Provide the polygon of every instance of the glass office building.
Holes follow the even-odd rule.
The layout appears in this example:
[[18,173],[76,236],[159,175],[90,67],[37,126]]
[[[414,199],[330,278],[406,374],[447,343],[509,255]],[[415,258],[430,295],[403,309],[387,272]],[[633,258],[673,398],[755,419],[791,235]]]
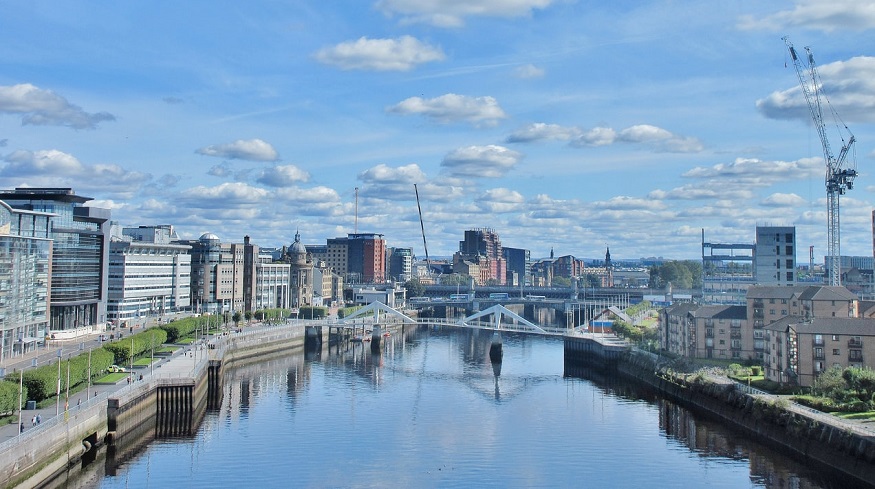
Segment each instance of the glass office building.
[[15,210],[0,201],[0,365],[7,359],[36,349],[44,342],[48,323],[50,266],[52,254],[52,243],[49,234],[51,216],[45,213]]
[[92,198],[76,195],[70,188],[17,188],[13,190],[0,191],[0,199],[14,209],[51,214],[49,236],[53,240],[52,249],[49,327],[51,335],[64,331],[63,337],[87,332],[96,327],[105,327],[106,321],[109,210],[82,206]]

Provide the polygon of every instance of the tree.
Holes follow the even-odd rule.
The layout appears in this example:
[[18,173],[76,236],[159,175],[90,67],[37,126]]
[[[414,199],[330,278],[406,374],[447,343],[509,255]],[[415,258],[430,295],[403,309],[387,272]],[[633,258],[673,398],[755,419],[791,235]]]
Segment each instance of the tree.
[[660,265],[654,266],[650,268],[650,286],[653,288],[664,288],[670,283],[675,287],[683,289],[697,288],[702,286],[702,270],[701,263],[696,261],[687,260],[685,261],[667,261]]
[[416,297],[420,297],[424,295],[425,291],[425,287],[418,278],[414,278],[407,281],[404,285],[406,292],[407,298]]
[[556,287],[570,287],[571,285],[571,279],[566,277],[559,276],[555,276],[552,281],[552,285]]
[[441,285],[453,285],[466,286],[471,282],[471,277],[467,275],[463,274],[453,273],[454,274],[445,275],[441,276],[440,281]]
[[241,320],[242,320],[243,316],[240,311],[235,311],[233,314],[232,319],[235,325],[236,328]]
[[253,317],[253,312],[251,311],[246,311],[244,314],[245,320],[246,318],[247,323],[250,323]]

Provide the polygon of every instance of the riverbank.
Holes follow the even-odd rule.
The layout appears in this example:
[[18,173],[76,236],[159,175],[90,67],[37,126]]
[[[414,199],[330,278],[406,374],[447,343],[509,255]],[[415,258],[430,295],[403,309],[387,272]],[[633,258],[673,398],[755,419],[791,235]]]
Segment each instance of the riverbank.
[[875,487],[875,437],[872,432],[823,413],[818,412],[777,397],[745,391],[745,387],[729,379],[710,375],[706,372],[686,373],[673,371],[669,362],[647,352],[629,351],[617,365],[617,371],[626,378],[647,384],[660,392],[663,396],[696,412],[728,424],[744,433],[752,439],[790,455],[801,462],[835,474],[855,487]]

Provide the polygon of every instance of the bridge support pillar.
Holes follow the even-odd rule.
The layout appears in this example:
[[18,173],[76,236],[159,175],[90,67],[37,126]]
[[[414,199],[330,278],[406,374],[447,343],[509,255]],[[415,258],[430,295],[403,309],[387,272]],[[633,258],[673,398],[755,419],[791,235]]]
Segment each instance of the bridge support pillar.
[[381,351],[382,331],[380,324],[374,324],[372,329],[371,346],[370,344],[372,353],[378,353]]
[[503,353],[502,346],[502,342],[500,334],[496,331],[493,335],[490,347],[489,353],[490,361],[493,363],[499,363],[502,361]]

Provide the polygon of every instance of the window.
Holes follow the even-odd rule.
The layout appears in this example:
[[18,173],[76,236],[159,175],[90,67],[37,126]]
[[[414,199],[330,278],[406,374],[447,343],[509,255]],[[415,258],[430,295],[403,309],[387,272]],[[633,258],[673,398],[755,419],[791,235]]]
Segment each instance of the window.
[[850,351],[849,349],[849,360],[852,361],[862,361],[862,350],[851,349]]
[[725,340],[721,339],[719,341],[720,346],[721,345],[725,345]]
[[793,260],[791,259],[787,259],[786,262],[786,268],[793,268]]
[[815,348],[814,351],[814,358],[817,359],[823,359],[824,357],[824,353],[823,348]]
[[793,246],[786,246],[785,249],[786,253],[785,254],[789,256],[792,256],[793,254]]
[[832,341],[838,341],[839,337],[838,335],[832,335]]
[[833,349],[832,352],[833,355],[840,355],[840,349]]
[[786,233],[785,238],[785,242],[788,243],[793,243],[793,234],[791,233]]

